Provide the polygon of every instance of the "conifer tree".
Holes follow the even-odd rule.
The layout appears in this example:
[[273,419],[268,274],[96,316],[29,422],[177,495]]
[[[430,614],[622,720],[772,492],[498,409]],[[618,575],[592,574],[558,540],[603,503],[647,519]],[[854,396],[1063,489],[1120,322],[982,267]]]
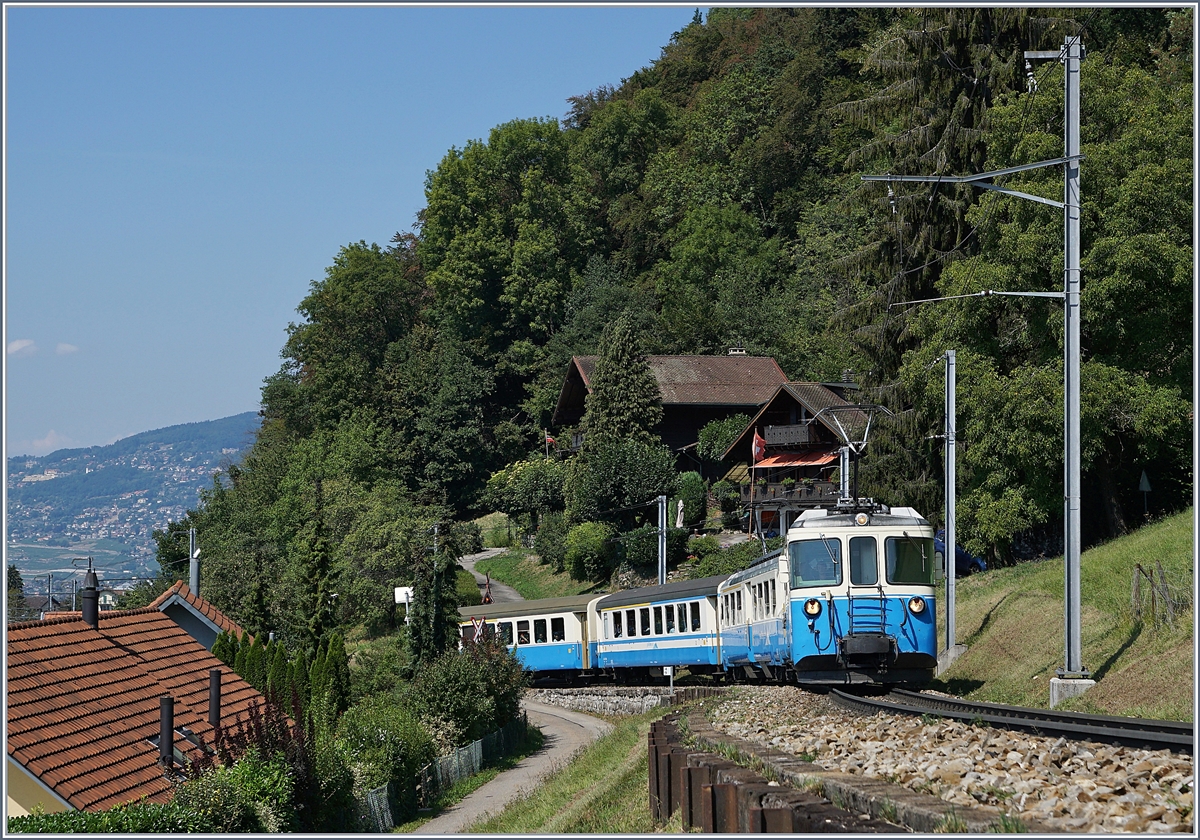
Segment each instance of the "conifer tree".
[[340,716],[350,705],[350,674],[347,656],[341,634],[334,633],[329,640],[325,663],[326,684],[330,699],[331,711]]
[[584,448],[586,452],[604,443],[631,440],[649,444],[657,443],[658,439],[652,430],[661,422],[663,415],[659,390],[635,331],[632,316],[624,313],[605,330],[600,343],[599,354],[592,379],[593,391],[586,398],[583,426],[586,433]]
[[282,704],[287,704],[290,682],[290,674],[285,647],[282,643],[277,642],[273,646],[273,651],[267,679],[267,695]]

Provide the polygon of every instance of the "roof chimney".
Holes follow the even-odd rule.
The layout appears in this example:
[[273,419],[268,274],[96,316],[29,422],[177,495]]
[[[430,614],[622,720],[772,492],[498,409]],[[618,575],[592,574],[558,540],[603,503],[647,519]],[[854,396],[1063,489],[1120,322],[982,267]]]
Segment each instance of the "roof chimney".
[[161,764],[168,769],[173,766],[174,752],[174,701],[172,696],[161,696],[160,701],[160,724],[159,747],[159,759]]
[[91,627],[98,630],[99,617],[98,584],[98,579],[92,567],[92,562],[89,557],[89,568],[85,575],[83,587],[80,591],[82,619]]
[[215,728],[219,727],[221,715],[221,691],[222,673],[220,669],[210,669],[209,674],[209,708],[208,713],[209,719],[209,723]]
[[736,346],[729,348],[728,353],[729,356],[745,356],[747,354],[740,340]]
[[846,368],[848,369],[843,369],[841,376],[841,381],[844,383],[853,383],[853,370]]

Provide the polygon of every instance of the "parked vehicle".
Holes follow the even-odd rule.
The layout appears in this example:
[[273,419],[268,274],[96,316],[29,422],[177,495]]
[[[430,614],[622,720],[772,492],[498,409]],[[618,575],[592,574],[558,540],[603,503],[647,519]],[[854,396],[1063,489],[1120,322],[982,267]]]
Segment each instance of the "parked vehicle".
[[[987,570],[986,560],[972,555],[960,546],[955,545],[955,577],[965,577],[973,573]],[[945,531],[942,529],[937,532],[934,543],[936,551],[943,557],[945,556]]]

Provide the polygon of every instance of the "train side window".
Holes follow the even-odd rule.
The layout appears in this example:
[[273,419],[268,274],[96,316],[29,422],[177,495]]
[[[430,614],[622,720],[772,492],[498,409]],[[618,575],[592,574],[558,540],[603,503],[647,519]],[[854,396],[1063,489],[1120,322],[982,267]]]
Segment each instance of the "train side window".
[[606,612],[601,615],[603,615],[603,634],[605,639],[609,639],[614,638],[613,633],[612,622],[613,614]]
[[517,645],[525,645],[530,643],[530,622],[527,620],[517,620]]
[[547,642],[547,621],[544,619],[538,619],[534,621],[534,642],[541,644]]
[[777,600],[776,580],[771,578],[770,585],[770,601],[771,615],[774,616],[777,610]]
[[565,619],[561,617],[551,619],[551,639],[555,642],[560,642],[565,641]]
[[665,632],[672,635],[675,631],[675,605],[668,604],[664,607],[665,617]]
[[791,577],[791,586],[795,588],[804,587],[840,585],[842,580],[841,542],[835,538],[793,541],[788,547]]
[[627,637],[634,637],[637,635],[636,622],[636,611],[631,609],[626,611],[626,625]]
[[693,631],[699,631],[701,628],[701,620],[699,604],[698,602],[691,602],[690,606],[691,620],[691,627]]
[[874,536],[860,536],[850,538],[849,547],[851,585],[876,585],[878,581],[877,544]]
[[508,645],[513,644],[513,628],[511,622],[503,622],[496,625],[499,629],[500,634],[500,638],[503,644]]
[[662,606],[655,606],[653,609],[653,619],[654,617],[653,629],[654,635],[662,635],[664,632],[664,628],[662,610]]
[[650,623],[650,610],[647,606],[639,609],[640,625],[641,630],[639,635],[643,636],[649,636],[651,632]]
[[687,609],[686,604],[682,603],[677,604],[678,624],[678,632],[682,633],[687,632]]
[[728,594],[721,595],[720,604],[720,621],[723,626],[726,626],[730,623],[729,618],[729,612],[728,608],[729,602],[729,598]]

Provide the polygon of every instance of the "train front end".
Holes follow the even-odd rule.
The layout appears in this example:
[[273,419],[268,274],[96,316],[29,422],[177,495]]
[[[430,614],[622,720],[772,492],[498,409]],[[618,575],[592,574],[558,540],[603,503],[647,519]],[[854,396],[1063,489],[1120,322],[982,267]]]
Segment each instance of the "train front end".
[[805,511],[788,531],[786,549],[790,588],[791,661],[797,681],[803,683],[849,685],[919,685],[927,682],[936,674],[937,652],[935,585],[941,574],[934,548],[934,528],[912,508],[891,508],[878,504],[858,505],[848,509]]

